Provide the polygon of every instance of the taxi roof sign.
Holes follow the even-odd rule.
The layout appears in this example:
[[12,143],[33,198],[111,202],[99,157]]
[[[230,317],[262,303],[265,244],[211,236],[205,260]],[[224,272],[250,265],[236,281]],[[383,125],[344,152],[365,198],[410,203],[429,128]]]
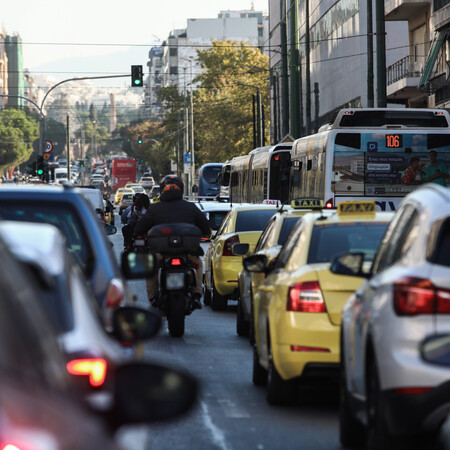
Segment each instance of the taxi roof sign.
[[322,209],[324,206],[324,202],[322,199],[312,198],[299,198],[301,199],[296,199],[292,200],[291,205],[293,209]]
[[368,201],[348,201],[340,202],[337,209],[338,215],[374,215],[376,211],[376,206],[375,201],[371,201],[367,200]]

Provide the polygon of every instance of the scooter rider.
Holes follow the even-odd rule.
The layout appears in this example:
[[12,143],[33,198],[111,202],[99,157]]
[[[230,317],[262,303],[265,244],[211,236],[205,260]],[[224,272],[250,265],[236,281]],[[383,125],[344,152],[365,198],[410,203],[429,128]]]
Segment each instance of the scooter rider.
[[[139,220],[135,225],[134,230],[135,235],[145,235],[153,226],[168,223],[187,223],[192,224],[199,228],[204,236],[209,236],[211,232],[207,218],[194,204],[183,199],[183,192],[184,186],[182,181],[175,175],[167,175],[162,180],[160,184],[160,202],[151,204],[147,212]],[[193,290],[193,302],[192,307],[200,310],[201,306],[200,300],[202,295],[203,270],[202,263],[199,256],[193,255],[188,255],[191,261],[193,266],[196,270],[196,286]],[[158,291],[158,282],[157,275],[147,280],[147,292],[149,300],[152,304],[157,297]]]

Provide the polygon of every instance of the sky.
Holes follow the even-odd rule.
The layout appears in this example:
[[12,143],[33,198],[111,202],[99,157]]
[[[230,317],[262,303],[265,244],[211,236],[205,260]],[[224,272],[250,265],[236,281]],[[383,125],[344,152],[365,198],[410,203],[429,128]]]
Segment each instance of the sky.
[[[0,26],[10,35],[18,33],[23,41],[24,68],[28,69],[33,73],[45,73],[58,79],[80,76],[87,76],[89,70],[98,70],[104,58],[106,70],[112,70],[116,73],[129,73],[130,64],[142,64],[145,72],[148,52],[151,46],[158,45],[158,39],[165,40],[172,29],[186,27],[187,18],[216,18],[220,10],[231,10],[250,9],[253,3],[255,10],[268,11],[268,0],[133,0],[124,1],[114,0],[76,0],[72,1],[56,0],[24,0],[3,2],[0,9]],[[133,61],[129,61],[132,53]]]

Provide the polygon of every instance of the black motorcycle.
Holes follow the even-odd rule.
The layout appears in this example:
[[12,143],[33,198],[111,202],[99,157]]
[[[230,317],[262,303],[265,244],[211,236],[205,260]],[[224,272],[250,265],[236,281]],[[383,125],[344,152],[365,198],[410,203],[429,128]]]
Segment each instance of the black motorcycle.
[[172,223],[170,224],[163,224],[153,227],[148,233],[147,242],[148,250],[157,255],[158,263],[158,279],[159,293],[154,305],[163,311],[167,318],[169,331],[172,336],[180,337],[184,334],[185,324],[185,316],[190,314],[193,310],[192,306],[191,289],[196,283],[196,273],[187,255],[198,255],[202,251],[200,245],[202,235],[200,230],[194,225],[183,223]]

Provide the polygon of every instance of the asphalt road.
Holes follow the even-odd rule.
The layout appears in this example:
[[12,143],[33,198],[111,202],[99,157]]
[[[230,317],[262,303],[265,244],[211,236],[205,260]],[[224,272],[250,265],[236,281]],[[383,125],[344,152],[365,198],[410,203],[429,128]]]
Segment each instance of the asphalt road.
[[[197,405],[189,414],[175,421],[137,428],[130,433],[123,429],[118,437],[127,449],[218,449],[222,450],[275,449],[318,449],[331,450],[340,448],[338,436],[338,400],[337,387],[333,385],[306,386],[299,388],[292,405],[275,407],[268,404],[265,398],[265,388],[252,385],[252,350],[247,339],[237,336],[235,328],[236,312],[234,302],[229,302],[228,310],[216,313],[206,306],[187,317],[185,335],[181,338],[174,338],[169,335],[165,321],[158,336],[145,344],[145,357],[157,362],[180,368],[193,374],[200,381],[201,391]],[[141,281],[134,281],[129,283],[137,298],[137,305],[147,306],[145,283]],[[118,258],[123,246],[120,221],[116,216],[116,224],[119,229],[117,234],[110,237]]]

